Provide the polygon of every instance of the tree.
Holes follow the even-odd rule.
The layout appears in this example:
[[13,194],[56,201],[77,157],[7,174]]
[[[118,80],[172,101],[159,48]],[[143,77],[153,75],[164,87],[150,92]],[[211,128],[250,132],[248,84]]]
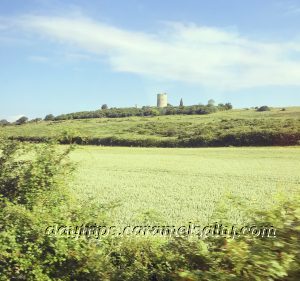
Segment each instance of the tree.
[[47,121],[53,121],[55,117],[54,116],[53,114],[49,114],[45,116],[44,120]]
[[183,104],[183,99],[181,97],[180,104],[179,106],[181,107],[185,106]]
[[210,106],[214,106],[215,102],[213,99],[209,99],[208,102],[209,107]]
[[27,123],[28,119],[28,118],[24,116],[20,118],[16,121],[17,126],[18,125],[21,125]]
[[268,106],[264,105],[266,106],[262,106],[258,108],[257,109],[258,112],[269,111],[271,110]]
[[10,124],[6,119],[2,119],[1,121],[0,119],[0,126],[5,126]]
[[160,115],[160,112],[156,109],[151,109],[151,114],[152,116],[156,116]]
[[107,104],[103,104],[101,107],[102,110],[104,110],[108,109],[108,105]]
[[34,123],[38,123],[38,122],[42,121],[42,118],[35,118],[30,121],[30,122]]
[[231,103],[225,103],[225,109],[227,110],[231,110],[233,107]]

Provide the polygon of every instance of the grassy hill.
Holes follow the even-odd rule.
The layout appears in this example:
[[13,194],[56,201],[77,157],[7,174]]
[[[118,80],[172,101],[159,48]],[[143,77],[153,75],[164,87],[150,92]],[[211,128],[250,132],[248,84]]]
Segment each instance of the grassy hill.
[[299,144],[300,138],[300,107],[288,107],[284,112],[279,108],[273,108],[271,111],[259,112],[253,109],[246,110],[246,109],[223,111],[204,115],[175,115],[148,117],[100,118],[68,120],[34,122],[21,125],[13,125],[0,127],[0,135],[14,139],[34,141],[40,142],[50,138],[56,138],[62,143],[75,142],[79,144],[130,146],[185,147],[222,146],[227,146],[231,145],[238,146],[273,145],[294,145]]

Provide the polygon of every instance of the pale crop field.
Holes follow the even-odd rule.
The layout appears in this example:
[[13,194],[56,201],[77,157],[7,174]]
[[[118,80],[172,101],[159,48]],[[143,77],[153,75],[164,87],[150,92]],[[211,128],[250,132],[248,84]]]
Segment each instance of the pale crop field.
[[71,157],[77,164],[77,170],[71,188],[81,199],[94,201],[99,206],[113,202],[118,202],[118,206],[109,212],[110,220],[118,225],[143,223],[147,220],[154,223],[174,224],[178,225],[190,222],[206,223],[211,222],[212,216],[222,201],[228,209],[227,218],[234,223],[241,221],[240,213],[236,206],[231,205],[227,198],[230,195],[240,196],[246,204],[254,209],[264,209],[269,208],[276,203],[276,197],[279,192],[291,196],[300,189],[300,147],[223,148],[210,148],[188,149],[110,147],[79,147],[72,153]]

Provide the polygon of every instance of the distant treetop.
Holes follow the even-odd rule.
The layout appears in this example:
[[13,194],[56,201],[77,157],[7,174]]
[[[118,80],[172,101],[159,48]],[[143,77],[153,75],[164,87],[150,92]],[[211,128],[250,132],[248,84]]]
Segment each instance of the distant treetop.
[[209,107],[210,106],[214,106],[215,102],[213,99],[209,99],[208,102]]
[[27,123],[28,119],[28,118],[24,116],[20,118],[16,121],[17,126],[18,125],[21,125]]
[[261,112],[264,111],[270,111],[271,110],[268,106],[264,105],[265,106],[262,106],[258,108],[257,107],[257,111]]
[[3,126],[10,124],[6,119],[2,119],[1,121],[0,119],[0,125]]
[[183,99],[181,97],[180,104],[179,106],[181,107],[185,106],[183,104]]
[[103,105],[100,110],[90,111],[86,111],[70,113],[56,116],[54,120],[82,119],[93,118],[118,118],[134,116],[141,116],[174,115],[181,115],[185,114],[190,115],[196,114],[197,115],[215,113],[213,112],[228,110],[232,109],[232,105],[230,103],[222,104],[218,106],[206,105],[197,105],[183,106],[183,100],[181,103],[182,106],[172,106],[168,105],[167,107],[158,109],[157,107],[146,106],[142,106],[141,108],[132,107],[126,108],[106,108],[106,105]]
[[50,121],[54,120],[55,116],[53,114],[49,114],[45,116],[44,120],[46,121]]

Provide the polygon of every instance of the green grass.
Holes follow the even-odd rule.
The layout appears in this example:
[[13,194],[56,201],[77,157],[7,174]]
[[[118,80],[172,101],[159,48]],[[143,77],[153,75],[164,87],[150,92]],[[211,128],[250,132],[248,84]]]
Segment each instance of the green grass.
[[[72,135],[87,139],[98,138],[108,138],[110,137],[122,140],[122,143],[116,141],[115,145],[132,145],[139,146],[136,140],[149,140],[155,143],[155,141],[176,142],[200,137],[208,141],[217,140],[225,136],[233,135],[236,140],[243,134],[249,134],[253,133],[264,134],[268,132],[276,134],[280,133],[284,134],[286,139],[290,135],[300,134],[300,107],[288,107],[285,112],[275,108],[267,112],[257,112],[253,109],[249,110],[236,110],[226,111],[205,115],[182,115],[150,117],[106,118],[75,120],[31,123],[18,126],[9,126],[0,128],[0,135],[18,138],[38,138],[59,137],[67,131]],[[293,144],[295,145],[299,136],[296,136]],[[252,140],[249,145],[256,141]],[[188,144],[178,146],[189,146]]]
[[[203,148],[199,149],[179,148],[136,148],[79,146],[71,155],[72,159],[78,163],[78,169],[74,181],[71,185],[72,191],[82,199],[94,201],[99,205],[118,201],[120,205],[109,213],[112,221],[118,225],[143,223],[146,218],[154,223],[181,224],[186,225],[189,221],[204,224],[211,220],[218,204],[229,195],[241,196],[247,205],[252,207],[256,210],[267,209],[276,204],[276,194],[282,192],[292,197],[295,191],[300,191],[300,147],[272,147],[250,148]],[[236,206],[232,206],[228,201],[226,215],[232,223],[241,222],[243,218]]]

